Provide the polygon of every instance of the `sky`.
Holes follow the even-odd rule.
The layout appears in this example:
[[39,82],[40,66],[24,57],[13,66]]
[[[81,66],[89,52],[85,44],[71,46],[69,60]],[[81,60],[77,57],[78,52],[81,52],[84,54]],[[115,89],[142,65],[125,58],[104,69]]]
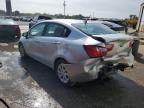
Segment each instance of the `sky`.
[[[138,16],[139,15],[140,5],[144,0],[65,0],[66,2],[66,14],[71,15],[81,14],[85,16],[92,16],[100,18],[125,18],[129,17],[130,14],[134,14]],[[23,13],[34,13],[38,12],[40,13],[59,14],[59,13],[63,14],[63,0],[11,0],[12,5],[12,9],[13,11],[18,10]],[[0,0],[0,9],[5,10],[5,0]]]

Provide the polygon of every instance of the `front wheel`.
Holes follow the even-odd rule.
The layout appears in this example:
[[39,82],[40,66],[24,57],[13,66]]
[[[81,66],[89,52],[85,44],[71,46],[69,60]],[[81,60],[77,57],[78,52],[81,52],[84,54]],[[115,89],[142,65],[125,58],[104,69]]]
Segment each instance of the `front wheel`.
[[24,48],[22,44],[19,44],[19,51],[22,58],[26,57],[27,55]]
[[55,71],[59,80],[60,80],[60,82],[66,86],[67,86],[71,87],[75,85],[74,84],[70,79],[67,71],[65,68],[65,64],[69,64],[64,60],[61,60],[57,61],[57,62],[55,66]]

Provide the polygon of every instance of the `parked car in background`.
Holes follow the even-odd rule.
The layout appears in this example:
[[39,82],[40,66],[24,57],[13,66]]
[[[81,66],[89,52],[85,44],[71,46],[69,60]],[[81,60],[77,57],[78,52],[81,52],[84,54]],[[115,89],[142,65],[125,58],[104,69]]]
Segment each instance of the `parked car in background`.
[[22,22],[23,21],[29,22],[33,20],[33,17],[29,16],[23,16],[22,18]]
[[21,34],[20,30],[19,25],[16,24],[13,20],[9,19],[0,19],[0,42],[15,42],[19,40],[21,35]]
[[18,16],[13,16],[12,20],[13,19],[15,21],[19,21],[20,19],[20,17]]
[[107,26],[111,29],[117,32],[124,33],[126,28],[125,27],[125,26],[120,25],[113,22],[100,20],[96,19],[84,19],[87,20],[92,21],[103,24]]
[[125,31],[125,27],[112,22],[105,21],[101,21],[99,22],[109,27],[113,30],[119,32],[124,32]]
[[56,72],[59,79],[64,85],[71,86],[78,82],[82,82],[89,81],[99,78],[105,78],[120,71],[124,71],[124,69],[128,67],[132,67],[133,65],[134,58],[131,52],[132,47],[133,39],[132,37],[124,34],[117,33],[110,29],[106,26],[102,24],[91,21],[61,19],[57,20],[46,20],[36,24],[27,32],[23,34],[23,36],[19,42],[19,50],[22,58],[23,57],[29,56],[49,66]]
[[125,31],[125,27],[115,23],[107,21],[100,21],[98,20],[95,22],[103,24],[107,26],[111,29],[117,32],[121,32],[121,33]]
[[37,23],[43,20],[48,20],[52,18],[46,16],[40,15],[39,16],[35,16],[31,22],[29,24],[29,28],[30,28]]

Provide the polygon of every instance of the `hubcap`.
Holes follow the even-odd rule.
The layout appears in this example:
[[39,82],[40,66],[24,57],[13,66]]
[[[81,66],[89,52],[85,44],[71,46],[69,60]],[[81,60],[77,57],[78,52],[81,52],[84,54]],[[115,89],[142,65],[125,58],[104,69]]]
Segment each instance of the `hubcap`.
[[68,83],[69,79],[68,74],[65,68],[64,64],[59,64],[57,69],[58,75],[59,78],[61,82],[66,83]]

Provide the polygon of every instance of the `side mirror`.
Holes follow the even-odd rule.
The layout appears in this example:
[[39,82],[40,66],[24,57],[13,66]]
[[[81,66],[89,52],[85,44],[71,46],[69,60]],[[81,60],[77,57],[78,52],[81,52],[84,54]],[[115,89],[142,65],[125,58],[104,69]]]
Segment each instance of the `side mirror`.
[[23,36],[28,39],[28,32],[24,32],[23,34],[22,32],[22,36]]

